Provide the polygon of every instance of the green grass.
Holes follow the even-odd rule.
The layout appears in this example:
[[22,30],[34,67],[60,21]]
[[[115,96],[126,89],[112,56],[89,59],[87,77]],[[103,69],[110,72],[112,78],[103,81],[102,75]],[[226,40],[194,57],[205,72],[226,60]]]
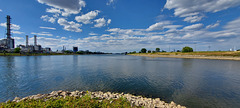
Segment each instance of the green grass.
[[150,55],[197,55],[212,56],[229,56],[236,57],[240,57],[240,51],[232,52],[234,51],[200,51],[196,52],[165,52],[149,53],[137,53],[134,55],[147,55],[145,54]]
[[134,108],[136,107],[131,107],[130,102],[128,102],[125,98],[121,98],[113,100],[114,99],[108,100],[102,100],[100,103],[97,98],[93,98],[93,99],[88,95],[86,95],[80,98],[74,97],[67,97],[63,98],[63,97],[55,99],[52,98],[46,101],[42,100],[44,99],[36,100],[30,100],[22,101],[17,103],[17,102],[8,101],[7,103],[0,103],[0,108],[16,108],[20,107],[29,108],[66,108]]

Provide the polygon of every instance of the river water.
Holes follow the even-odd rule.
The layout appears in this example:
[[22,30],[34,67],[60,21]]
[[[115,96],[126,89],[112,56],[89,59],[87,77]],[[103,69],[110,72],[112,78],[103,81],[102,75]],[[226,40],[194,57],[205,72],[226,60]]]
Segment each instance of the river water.
[[213,108],[226,107],[240,107],[240,61],[191,59],[171,58],[155,58],[119,55],[63,55],[59,56],[16,56],[0,57],[0,102],[3,102],[9,99],[13,100],[15,96],[22,97],[42,93],[48,93],[54,90],[65,90],[72,91],[76,90],[103,91],[131,93],[132,94],[155,98],[159,97],[160,99],[168,102],[173,101],[179,104],[189,107],[209,107]]

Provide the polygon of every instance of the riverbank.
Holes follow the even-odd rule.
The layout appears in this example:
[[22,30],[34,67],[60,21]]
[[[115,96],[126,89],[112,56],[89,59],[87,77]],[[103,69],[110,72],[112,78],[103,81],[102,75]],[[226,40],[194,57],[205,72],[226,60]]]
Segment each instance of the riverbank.
[[[58,55],[94,55],[92,54],[82,54],[68,53],[27,53],[23,54],[19,53],[0,53],[0,56],[43,56]],[[100,54],[95,54],[98,55]]]
[[[36,102],[50,102],[47,100],[55,101],[66,99],[68,101],[64,100],[64,102],[69,103],[69,97],[72,103],[75,99],[77,99],[81,100],[81,102],[88,102],[90,103],[84,103],[84,106],[85,105],[89,105],[92,103],[91,102],[96,101],[97,105],[99,105],[102,107],[110,107],[108,106],[102,106],[103,104],[103,102],[108,102],[103,105],[107,105],[113,103],[113,106],[111,107],[129,107],[127,106],[128,104],[132,107],[136,107],[155,108],[186,108],[186,107],[179,105],[173,102],[169,103],[162,101],[158,98],[154,99],[150,98],[145,98],[141,96],[135,96],[130,94],[118,93],[114,93],[108,92],[104,93],[100,91],[96,92],[82,91],[75,91],[71,92],[65,91],[59,90],[61,91],[52,91],[51,93],[47,94],[39,94],[26,97],[22,98],[16,97],[13,101],[9,101],[5,103],[1,103],[0,106],[4,106],[2,107],[11,105],[13,107],[18,107],[13,105],[19,105],[18,103],[25,105],[29,105],[36,104]],[[82,101],[82,97],[83,98],[88,98],[88,96],[90,101]],[[116,103],[116,100],[120,101],[120,103],[124,106],[119,106],[119,103],[114,104],[115,101]],[[82,105],[83,103],[75,102],[74,104],[78,103]],[[66,104],[61,101],[62,102],[61,105],[65,105]],[[47,107],[45,106],[40,106],[43,107]],[[59,101],[58,104],[60,105]],[[27,103],[30,102],[32,103]],[[79,106],[74,106],[77,107]],[[126,103],[125,101],[126,99]]]
[[178,58],[185,58],[202,59],[207,59],[224,60],[240,60],[240,53],[239,51],[235,52],[224,52],[218,51],[220,52],[192,52],[188,53],[176,52],[167,52],[151,53],[143,53],[127,54],[130,55],[137,56],[154,57],[161,57]]

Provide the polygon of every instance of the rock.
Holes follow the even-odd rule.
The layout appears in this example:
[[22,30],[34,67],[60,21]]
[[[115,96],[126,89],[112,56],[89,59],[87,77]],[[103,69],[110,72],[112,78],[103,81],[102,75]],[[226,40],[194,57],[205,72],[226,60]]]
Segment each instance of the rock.
[[64,91],[59,94],[62,95],[64,97],[69,96],[71,93],[67,91]]
[[59,92],[60,94],[61,92],[56,91],[52,91],[50,94],[54,96],[57,96]]
[[16,102],[17,102],[21,99],[19,97],[15,97],[13,101]]

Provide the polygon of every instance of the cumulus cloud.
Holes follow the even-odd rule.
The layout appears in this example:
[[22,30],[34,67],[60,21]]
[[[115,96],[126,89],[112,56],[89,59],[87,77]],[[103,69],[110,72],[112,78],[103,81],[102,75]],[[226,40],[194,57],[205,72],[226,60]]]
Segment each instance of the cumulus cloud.
[[62,16],[68,16],[72,14],[76,14],[81,13],[79,12],[83,9],[82,8],[86,6],[86,4],[84,0],[38,0],[39,3],[45,4],[54,8],[50,9],[47,9],[47,12],[52,12],[50,13],[57,12],[58,14],[59,10],[61,10]]
[[[11,24],[11,29],[14,30],[20,30],[20,26],[15,24]],[[0,23],[0,27],[1,26],[6,28],[7,27],[6,23]]]
[[59,18],[58,21],[59,24],[63,26],[64,26],[64,30],[75,32],[82,32],[82,29],[79,28],[83,25],[74,22],[72,21],[68,22],[67,20],[63,18]]
[[48,16],[48,15],[45,15],[41,16],[41,19],[43,19],[43,21],[54,23],[55,23],[56,19],[57,18],[51,17]]
[[47,8],[46,11],[46,12],[51,13],[61,13],[61,10],[56,8],[49,8],[51,9]]
[[31,34],[35,35],[48,36],[53,36],[51,33],[47,32],[41,32],[39,33],[31,32]]
[[201,14],[202,14],[205,12],[216,12],[224,10],[229,8],[238,6],[240,5],[240,1],[238,0],[167,0],[166,4],[165,4],[164,8],[170,9],[174,9],[174,14],[175,16],[186,17],[184,20],[185,21],[192,22],[196,22],[201,20],[202,18]]
[[103,27],[111,23],[111,19],[108,19],[108,21],[105,20],[105,18],[100,18],[93,21],[97,23],[94,25],[94,27],[99,28]]
[[56,30],[56,28],[48,27],[44,27],[40,26],[39,28],[43,29]]
[[81,22],[85,24],[87,24],[91,23],[91,20],[95,18],[98,14],[100,11],[98,10],[94,10],[96,11],[91,11],[86,14],[80,16],[76,16],[75,19],[77,22]]

